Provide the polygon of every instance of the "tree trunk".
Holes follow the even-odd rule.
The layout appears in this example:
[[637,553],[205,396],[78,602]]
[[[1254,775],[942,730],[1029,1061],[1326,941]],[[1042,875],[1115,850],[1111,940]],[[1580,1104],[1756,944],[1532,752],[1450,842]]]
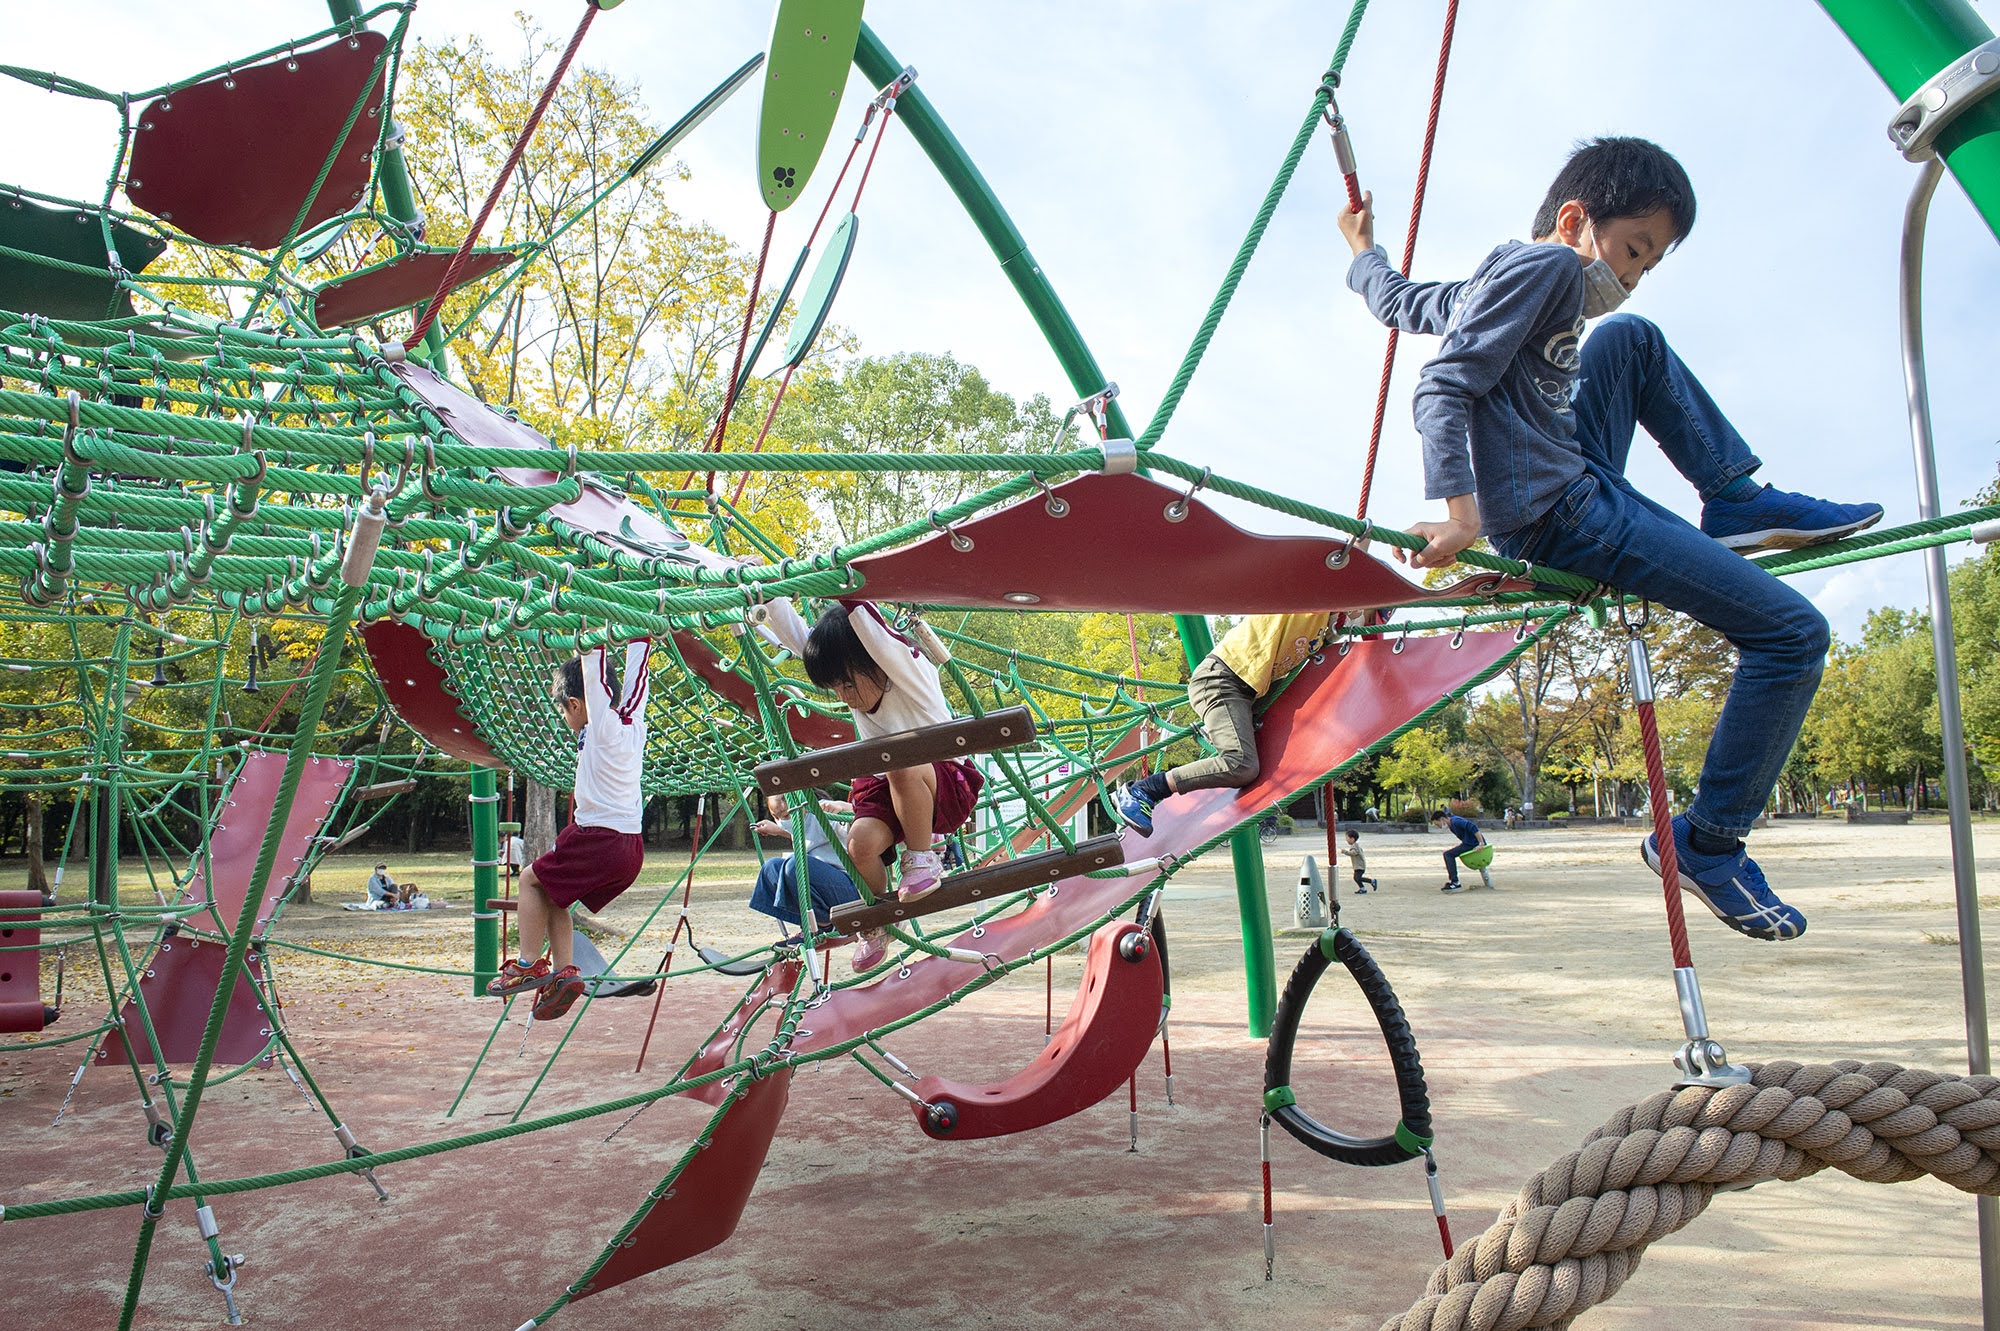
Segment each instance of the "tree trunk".
[[531,780],[524,780],[525,791],[522,833],[527,861],[530,862],[552,849],[556,838],[557,793],[551,789]]
[[40,793],[29,793],[26,797],[26,819],[24,831],[24,852],[27,862],[27,887],[47,898],[51,893],[43,852],[44,802]]

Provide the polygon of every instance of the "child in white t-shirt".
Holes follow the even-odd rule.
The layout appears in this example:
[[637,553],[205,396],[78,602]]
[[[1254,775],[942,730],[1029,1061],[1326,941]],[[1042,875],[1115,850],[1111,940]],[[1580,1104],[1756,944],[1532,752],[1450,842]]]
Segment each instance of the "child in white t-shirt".
[[[770,602],[768,626],[781,644],[801,658],[813,683],[831,690],[850,709],[858,738],[870,738],[948,722],[956,717],[942,691],[938,669],[911,640],[890,627],[877,608],[867,600],[829,607],[809,632],[789,599]],[[850,793],[855,817],[848,836],[849,855],[874,897],[886,894],[885,853],[899,843],[906,844],[898,896],[908,902],[937,888],[943,868],[934,840],[963,826],[972,813],[984,777],[969,763],[955,760],[857,778]],[[857,970],[870,970],[886,956],[887,938],[880,930],[860,936],[853,960]]]
[[[498,996],[539,988],[532,1016],[537,1020],[553,1020],[565,1014],[586,988],[573,961],[573,927],[568,908],[576,901],[599,913],[637,879],[645,861],[641,829],[644,801],[641,780],[647,725],[650,639],[641,639],[627,645],[622,686],[613,677],[604,647],[564,663],[554,674],[552,697],[565,723],[577,736],[578,753],[572,821],[559,832],[555,846],[522,872],[519,911],[520,957],[507,961],[486,992]],[[551,956],[541,955],[545,938]]]

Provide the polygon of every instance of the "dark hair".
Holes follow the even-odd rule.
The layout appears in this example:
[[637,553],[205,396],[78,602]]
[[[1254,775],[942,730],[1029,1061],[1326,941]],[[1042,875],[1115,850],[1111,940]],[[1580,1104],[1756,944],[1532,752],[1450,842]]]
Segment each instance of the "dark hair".
[[1358,832],[1354,829],[1350,828],[1346,830],[1346,836],[1350,839],[1358,839]]
[[568,659],[555,669],[561,692],[557,701],[564,702],[570,699],[583,699],[585,695],[584,688],[583,663],[581,657]]
[[1696,218],[1696,203],[1692,184],[1681,163],[1654,142],[1634,137],[1601,137],[1578,146],[1557,175],[1534,218],[1531,237],[1542,238],[1555,233],[1557,213],[1566,201],[1579,200],[1588,218],[1598,224],[1624,217],[1640,216],[1665,207],[1676,228],[1669,250],[1688,237]]
[[809,633],[802,661],[812,682],[823,688],[852,681],[859,676],[864,676],[879,684],[886,678],[882,669],[862,644],[851,623],[849,609],[835,604],[825,611]]
[[1441,807],[1436,809],[1430,816],[1430,820],[1434,822],[1440,820],[1448,819],[1451,815],[1448,809]]

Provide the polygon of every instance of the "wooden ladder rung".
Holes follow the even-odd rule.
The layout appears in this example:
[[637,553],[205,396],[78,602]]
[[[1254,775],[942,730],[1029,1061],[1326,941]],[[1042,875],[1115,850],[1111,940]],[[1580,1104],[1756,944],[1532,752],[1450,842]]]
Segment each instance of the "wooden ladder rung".
[[1027,743],[1037,736],[1033,714],[1024,706],[1016,706],[973,717],[872,738],[760,764],[753,771],[759,790],[767,794],[782,794],[891,771],[918,767]]
[[832,928],[843,934],[853,934],[979,901],[989,900],[1031,887],[1046,885],[1081,873],[1113,867],[1125,862],[1121,837],[1108,835],[1079,842],[1074,852],[1055,849],[1019,857],[947,877],[936,890],[912,902],[888,897],[873,904],[854,903],[834,908],[831,914]]

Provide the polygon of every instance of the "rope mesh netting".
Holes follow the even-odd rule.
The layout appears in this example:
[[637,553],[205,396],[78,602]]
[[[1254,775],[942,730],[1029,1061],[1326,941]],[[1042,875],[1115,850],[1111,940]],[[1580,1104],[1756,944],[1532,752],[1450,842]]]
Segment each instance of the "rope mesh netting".
[[[574,780],[576,742],[547,701],[551,670],[577,652],[647,636],[655,640],[644,785],[649,795],[714,795],[733,814],[752,767],[838,722],[838,708],[755,631],[763,601],[866,593],[854,563],[1035,496],[1052,482],[1108,468],[1105,443],[1020,455],[559,447],[515,419],[426,378],[466,313],[457,303],[408,351],[318,324],[323,281],[308,264],[348,227],[379,229],[397,256],[435,254],[388,204],[378,170],[351,199],[326,197],[360,140],[384,148],[411,5],[386,5],[352,21],[178,84],[122,95],[39,71],[0,66],[0,75],[117,109],[123,126],[104,198],[89,203],[6,184],[15,213],[71,218],[106,251],[44,244],[0,202],[0,709],[7,729],[0,792],[72,801],[58,864],[68,864],[119,824],[135,830],[150,892],[45,905],[37,952],[94,949],[106,980],[104,1019],[35,1043],[101,1043],[118,1032],[143,1103],[183,1140],[202,1088],[234,1073],[218,1065],[219,995],[190,1074],[147,1052],[147,961],[170,936],[224,943],[240,968],[256,935],[266,1047],[339,1125],[285,1031],[274,990],[285,949],[327,953],[283,937],[282,910],[325,854],[362,835],[388,805],[356,797],[447,769],[439,752],[407,732],[359,632],[387,620],[420,632],[451,707],[510,770],[557,789]],[[902,622],[929,616],[950,649],[946,688],[962,714],[1026,703],[1041,729],[1034,748],[997,758],[966,854],[974,863],[1073,842],[1071,819],[1124,768],[1200,739],[1180,686],[1037,657],[950,627],[939,606],[897,610]],[[323,109],[331,137],[280,210],[274,246],[205,239],[169,216],[112,206],[118,195],[162,197],[172,179],[133,180],[131,144],[176,96],[320,51],[352,51],[359,92]],[[793,554],[714,484],[687,489],[689,476],[965,472],[979,484],[951,506],[820,552]],[[286,822],[307,754],[353,763],[295,864],[274,871],[275,840],[262,847],[244,915],[188,891],[209,880],[218,808],[260,754],[287,767],[269,796],[274,827]],[[1313,780],[1348,769],[1501,670],[1600,589],[1576,578],[1469,551],[1474,568],[1534,576],[1540,588],[1430,602],[1442,619],[1342,623],[1347,642],[1499,624],[1519,630],[1507,651]],[[1155,448],[1328,102],[1320,92],[1156,417],[1138,439],[1138,468],[1353,538],[1416,550],[1423,540],[1219,474]],[[778,1069],[862,1051],[866,1036],[800,1054],[782,1048],[807,1004],[871,983],[875,975],[793,983],[774,1040],[629,1097],[520,1122],[370,1156],[376,1167],[645,1104],[733,1077],[723,1111]],[[224,1195],[355,1169],[346,1156],[268,1175],[197,1183],[172,1148],[155,1189],[5,1205],[4,1221],[143,1204],[146,1218],[123,1313],[131,1323],[157,1209],[168,1197]],[[1782,574],[1956,541],[2000,509],[1980,509],[1764,561]],[[885,1024],[906,1026],[1080,940],[1082,928],[1066,928],[998,965],[970,967],[949,993]],[[1127,910],[1228,834],[1227,828],[1121,883],[1096,923]],[[891,964],[949,956],[949,931],[899,926]],[[351,559],[375,494],[387,529],[370,562]],[[1041,886],[980,905],[971,918],[990,921],[1044,895]],[[532,245],[477,302],[489,303],[536,260]],[[155,254],[176,249],[219,261],[175,266],[150,274]],[[1367,5],[1357,3],[1327,77],[1336,79]],[[53,293],[41,304],[9,311],[6,293]],[[550,227],[565,231],[606,197],[598,194]],[[450,277],[400,307],[442,302]],[[654,1198],[716,1130],[720,1111]],[[779,945],[765,959],[798,962],[800,950]],[[231,1269],[211,1235],[210,1261]]]

